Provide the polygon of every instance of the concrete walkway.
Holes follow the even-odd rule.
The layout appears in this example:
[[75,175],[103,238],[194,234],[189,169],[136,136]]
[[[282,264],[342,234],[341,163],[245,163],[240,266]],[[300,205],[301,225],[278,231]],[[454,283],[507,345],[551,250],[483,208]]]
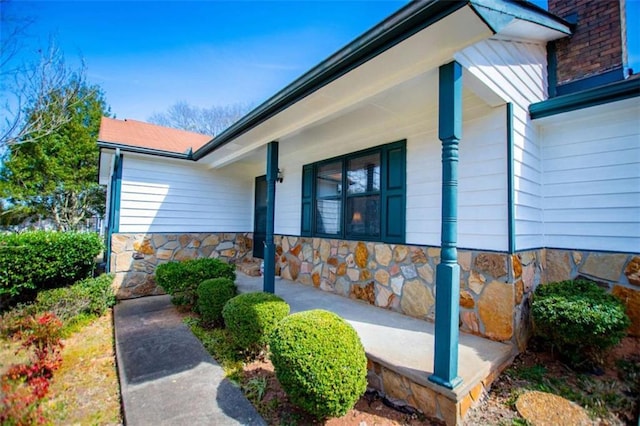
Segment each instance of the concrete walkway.
[[[459,350],[459,374],[464,382],[452,391],[427,380],[433,371],[434,349],[434,324],[413,318],[391,311],[375,307],[365,303],[319,290],[314,287],[276,278],[275,285],[275,293],[284,299],[291,306],[292,313],[312,309],[323,309],[334,312],[347,320],[356,329],[368,356],[373,360],[421,385],[432,388],[454,400],[467,394],[471,389],[510,359],[514,355],[511,346],[472,335],[460,333]],[[251,277],[238,272],[236,283],[240,292],[262,291],[263,283],[262,277]]]
[[145,425],[267,425],[238,388],[227,379],[222,368],[206,351],[200,342],[183,322],[167,296],[154,296],[123,301],[114,308],[116,349],[125,423],[132,426]]

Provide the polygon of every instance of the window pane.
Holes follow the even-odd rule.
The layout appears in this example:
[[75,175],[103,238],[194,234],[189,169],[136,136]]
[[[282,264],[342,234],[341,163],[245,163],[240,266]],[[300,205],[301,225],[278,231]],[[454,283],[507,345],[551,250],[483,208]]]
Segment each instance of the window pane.
[[380,153],[374,153],[349,160],[347,174],[348,194],[356,194],[368,192],[380,192]]
[[347,235],[359,235],[376,237],[380,235],[380,195],[371,196],[351,197],[347,199]]
[[318,167],[316,182],[316,193],[317,197],[329,197],[338,196],[342,190],[342,161],[335,162],[329,163]]
[[341,203],[340,199],[329,200],[317,200],[316,229],[316,233],[336,235],[340,233]]

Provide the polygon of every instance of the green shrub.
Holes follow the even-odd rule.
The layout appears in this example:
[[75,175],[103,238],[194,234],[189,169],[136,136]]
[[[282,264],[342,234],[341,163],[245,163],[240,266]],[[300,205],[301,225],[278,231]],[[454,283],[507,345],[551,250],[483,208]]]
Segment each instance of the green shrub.
[[10,336],[23,329],[23,320],[30,315],[34,315],[49,312],[55,314],[63,323],[66,328],[72,327],[76,322],[83,321],[89,316],[99,316],[116,303],[115,295],[111,286],[113,279],[113,275],[104,274],[98,277],[82,280],[70,286],[40,291],[33,303],[26,305],[19,305],[8,311],[2,317],[2,324],[0,328],[0,333],[4,336]]
[[222,323],[222,313],[224,305],[237,294],[237,288],[233,280],[226,278],[215,278],[205,280],[197,287],[198,305],[198,310],[204,323],[214,325],[218,325]]
[[602,355],[606,350],[619,343],[624,336],[630,321],[620,300],[605,291],[596,284],[585,280],[570,280],[540,286],[536,289],[532,306],[532,312],[536,335],[552,345],[575,367],[587,361],[600,364]]
[[155,275],[157,284],[163,288],[167,293],[171,294],[173,303],[180,305],[191,305],[195,306],[197,301],[197,289],[200,283],[206,279],[219,278],[227,278],[235,282],[235,265],[226,263],[222,260],[210,258],[200,258],[177,262],[171,262],[159,265],[156,269]]
[[291,307],[281,298],[273,294],[260,292],[242,294],[232,299],[224,306],[223,315],[225,325],[233,337],[236,347],[250,356],[256,355],[266,348],[268,341],[268,336],[279,322],[289,314]]
[[104,247],[99,235],[95,233],[86,233],[38,231],[32,231],[18,234],[0,234],[0,309],[12,299],[17,299],[30,291],[69,285],[78,280],[91,276],[95,264],[94,260]]
[[82,314],[86,314],[100,316],[109,308],[115,304],[115,295],[111,286],[113,279],[113,275],[108,274],[104,274],[96,278],[89,278],[78,282],[71,286],[42,291],[36,296],[35,306],[38,312],[48,311],[52,312],[65,323]]
[[282,320],[271,335],[270,340],[271,359],[278,379],[292,402],[319,419],[342,416],[353,406],[366,389],[367,362],[364,349],[355,330],[344,320],[335,314],[320,309],[293,314]]

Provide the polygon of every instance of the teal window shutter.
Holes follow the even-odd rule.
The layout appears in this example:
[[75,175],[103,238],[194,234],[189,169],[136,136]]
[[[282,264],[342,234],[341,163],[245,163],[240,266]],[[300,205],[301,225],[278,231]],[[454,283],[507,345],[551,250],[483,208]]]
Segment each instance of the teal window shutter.
[[314,169],[313,164],[303,166],[302,177],[302,193],[301,200],[302,198],[301,217],[301,236],[312,236],[313,212],[313,195]]
[[405,228],[406,218],[405,214],[406,198],[406,141],[402,141],[387,145],[383,148],[382,155],[382,227],[381,231],[382,235],[382,241],[390,243],[405,243]]

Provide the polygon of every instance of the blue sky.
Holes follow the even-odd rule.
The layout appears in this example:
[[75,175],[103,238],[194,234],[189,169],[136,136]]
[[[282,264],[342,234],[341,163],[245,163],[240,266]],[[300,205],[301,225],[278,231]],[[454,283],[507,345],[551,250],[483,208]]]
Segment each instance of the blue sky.
[[[145,120],[154,112],[162,112],[179,99],[202,107],[239,102],[257,105],[334,52],[402,6],[406,1],[203,1],[187,2],[165,1],[44,1],[38,2],[14,0],[3,4],[3,13],[34,18],[26,42],[32,51],[47,44],[50,35],[54,35],[69,63],[78,63],[81,56],[85,61],[89,81],[102,87],[112,111],[117,117]],[[629,34],[640,44],[637,34],[640,0],[627,0]],[[640,72],[640,46],[636,46],[629,59],[633,68]],[[547,0],[536,0],[537,5],[545,5]]]

